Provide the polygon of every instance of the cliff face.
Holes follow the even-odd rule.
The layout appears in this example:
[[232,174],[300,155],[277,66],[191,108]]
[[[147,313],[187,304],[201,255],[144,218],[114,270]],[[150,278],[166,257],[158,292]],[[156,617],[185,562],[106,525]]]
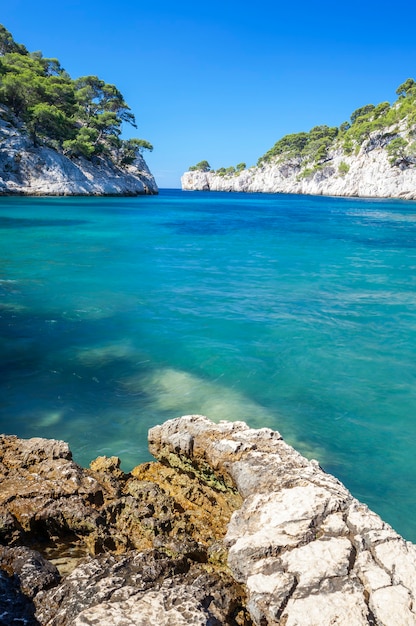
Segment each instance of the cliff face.
[[301,194],[385,198],[390,197],[408,199],[416,199],[416,165],[407,163],[391,164],[385,146],[394,138],[408,133],[399,133],[385,129],[382,133],[374,132],[362,145],[357,155],[346,155],[341,147],[328,152],[328,156],[318,169],[309,173],[304,162],[299,158],[285,159],[281,157],[267,163],[245,170],[238,174],[221,176],[211,172],[192,171],[184,173],[181,180],[183,190],[255,192]]
[[101,158],[91,161],[84,158],[70,159],[55,150],[45,147],[35,147],[25,134],[5,120],[0,119],[0,194],[16,194],[33,196],[48,195],[124,195],[157,194],[159,189],[143,158],[139,155],[133,164],[123,168],[117,167],[108,160]]
[[87,624],[185,626],[193,624],[316,626],[391,626],[416,624],[416,547],[402,538],[366,506],[357,501],[337,479],[323,471],[316,461],[309,461],[284,442],[280,434],[267,428],[254,430],[242,422],[214,424],[202,416],[194,415],[171,420],[149,431],[150,450],[160,462],[140,465],[127,475],[120,471],[118,458],[99,457],[86,471],[74,463],[66,443],[41,439],[24,440],[0,435],[0,607],[2,623],[25,623],[29,626],[83,626]]

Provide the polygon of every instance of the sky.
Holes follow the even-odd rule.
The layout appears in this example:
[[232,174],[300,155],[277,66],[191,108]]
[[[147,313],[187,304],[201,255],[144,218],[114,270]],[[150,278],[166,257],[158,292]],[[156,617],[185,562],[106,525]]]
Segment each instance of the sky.
[[347,2],[299,0],[295,2],[214,0],[197,1],[137,0],[85,0],[59,1],[7,0],[0,9],[0,22],[31,51],[41,50],[45,56],[57,58],[73,78],[93,74],[118,87],[136,117],[138,129],[124,126],[123,138],[140,137],[151,142],[155,148],[145,158],[160,188],[179,188],[182,173],[201,160],[207,160],[213,169],[245,162],[250,167],[285,134],[309,130],[317,125],[339,126],[357,108],[366,104],[396,100],[396,88],[409,77],[416,78],[416,41],[413,33],[416,20],[416,2],[404,0],[399,5],[383,0],[351,0]]

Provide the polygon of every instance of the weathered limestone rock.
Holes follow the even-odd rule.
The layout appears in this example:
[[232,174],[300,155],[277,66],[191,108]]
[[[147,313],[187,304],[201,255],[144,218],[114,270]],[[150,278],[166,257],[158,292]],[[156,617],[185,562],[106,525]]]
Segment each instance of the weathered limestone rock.
[[267,429],[251,430],[242,422],[213,424],[201,416],[186,416],[154,428],[149,433],[150,449],[157,458],[164,461],[177,457],[176,465],[191,467],[197,477],[208,467],[214,468],[225,486],[233,482],[244,498],[243,506],[233,514],[225,540],[229,548],[228,563],[235,578],[247,587],[249,612],[257,625],[277,624],[295,626],[363,625],[390,626],[416,623],[416,546],[404,540],[365,505],[358,502],[338,480],[324,472],[315,461],[308,461],[284,442],[278,433]]
[[388,154],[385,148],[389,141],[399,136],[408,136],[409,130],[404,127],[398,130],[396,127],[372,133],[369,139],[363,143],[358,154],[346,155],[341,148],[333,149],[317,171],[305,176],[305,168],[311,166],[302,162],[301,158],[294,158],[283,160],[279,159],[250,168],[236,174],[223,176],[210,172],[192,171],[184,173],[181,180],[183,190],[253,192],[323,195],[334,196],[349,196],[383,198],[388,197],[408,199],[416,199],[416,166],[412,164],[391,165]]
[[58,570],[38,553],[25,547],[11,548],[0,546],[0,624],[9,625],[22,623],[31,626],[35,626],[39,624],[35,616],[35,606],[32,600],[38,593],[59,583],[60,577]]
[[133,164],[122,168],[114,165],[107,159],[101,157],[91,161],[84,158],[70,159],[58,152],[46,147],[36,147],[23,132],[3,119],[4,108],[0,106],[0,194],[39,195],[122,195],[157,194],[159,189],[143,158],[139,155]]
[[265,626],[274,624],[282,626],[416,626],[416,546],[404,540],[365,505],[357,501],[337,479],[325,473],[316,461],[309,461],[284,442],[279,433],[266,428],[254,430],[242,422],[214,424],[202,416],[193,415],[171,420],[149,431],[149,447],[160,463],[147,463],[124,475],[117,457],[95,459],[87,471],[74,463],[66,443],[41,439],[22,440],[9,436],[0,436],[0,623],[35,626],[138,625],[156,624],[173,626],[196,625]]
[[1,569],[11,575],[16,574],[19,578],[21,591],[31,599],[37,595],[40,591],[56,585],[60,580],[60,576],[56,567],[51,563],[45,559],[37,552],[24,547],[11,548],[0,546],[0,559]]
[[139,625],[162,624],[168,626],[191,624],[228,624],[247,623],[241,610],[241,601],[235,591],[237,587],[230,575],[224,572],[208,572],[205,566],[197,563],[184,556],[168,556],[160,551],[133,552],[122,555],[103,555],[83,561],[59,586],[38,595],[35,600],[37,607],[36,616],[40,623],[50,626],[101,624],[108,626],[123,624]]
[[216,491],[206,482],[196,481],[185,474],[155,463],[147,463],[135,469],[131,475],[124,474],[119,468],[120,461],[116,458],[100,458],[92,462],[90,470],[85,470],[72,461],[70,450],[65,442],[41,439],[21,440],[13,436],[0,436],[0,540],[11,545],[31,544],[56,554],[58,545],[62,547],[70,543],[78,546],[78,552],[95,554],[107,550],[122,552],[129,549],[149,549],[159,542],[176,542],[190,538],[206,547],[224,535],[231,514],[241,503],[241,498],[234,490]]
[[[24,619],[29,625],[68,626],[75,624],[193,624],[213,624],[248,625],[252,623],[246,612],[244,589],[231,577],[226,564],[227,552],[222,541],[232,512],[241,505],[242,499],[235,489],[216,488],[215,473],[207,470],[205,479],[156,463],[145,463],[128,474],[121,472],[119,458],[100,457],[86,470],[74,463],[67,443],[37,438],[25,440],[3,435],[0,439],[0,539],[0,560],[0,588],[3,594],[0,606],[9,623]],[[23,545],[39,549],[48,561],[37,552]]]

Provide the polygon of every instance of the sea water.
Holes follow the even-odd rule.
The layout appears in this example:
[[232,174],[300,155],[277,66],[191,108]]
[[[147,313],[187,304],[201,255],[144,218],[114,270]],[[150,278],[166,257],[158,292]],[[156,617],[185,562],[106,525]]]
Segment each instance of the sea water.
[[146,433],[151,426],[182,414],[200,413],[214,420],[244,420],[251,426],[278,429],[288,442],[342,480],[357,498],[365,502],[408,539],[416,541],[416,290],[416,203],[403,201],[347,199],[281,195],[162,192],[156,197],[118,198],[0,198],[0,348],[1,380],[0,431],[24,437],[39,436],[67,440],[77,462],[85,466],[98,455],[119,455],[125,470],[149,458]]

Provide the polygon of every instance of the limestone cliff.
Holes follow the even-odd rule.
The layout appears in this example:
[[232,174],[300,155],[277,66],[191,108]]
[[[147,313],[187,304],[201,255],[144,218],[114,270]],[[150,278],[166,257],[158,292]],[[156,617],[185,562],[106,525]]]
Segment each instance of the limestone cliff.
[[242,422],[214,424],[202,416],[194,415],[171,420],[149,431],[150,450],[159,461],[138,466],[130,475],[120,471],[118,458],[100,457],[86,471],[74,463],[66,443],[41,439],[21,440],[11,436],[0,436],[0,623],[34,626],[83,626],[90,624],[149,626],[225,625],[336,626],[414,626],[416,622],[416,546],[402,539],[392,528],[351,495],[337,479],[323,471],[316,461],[308,461],[283,441],[279,433],[266,428],[254,430]]
[[405,159],[397,159],[394,163],[386,148],[394,139],[411,137],[415,128],[408,128],[403,124],[398,128],[397,126],[373,132],[352,154],[347,154],[341,144],[334,144],[323,159],[312,168],[307,159],[300,157],[289,158],[284,155],[262,162],[258,165],[234,174],[218,174],[214,172],[190,171],[183,174],[181,181],[183,190],[254,192],[301,194],[379,198],[391,198],[416,199],[416,166],[413,158]]
[[159,189],[142,156],[138,156],[133,164],[123,167],[118,167],[108,159],[95,157],[92,161],[82,157],[71,159],[59,152],[48,147],[42,146],[35,147],[21,127],[11,124],[0,116],[0,195],[13,194],[34,196],[87,195],[124,195],[157,194]]

